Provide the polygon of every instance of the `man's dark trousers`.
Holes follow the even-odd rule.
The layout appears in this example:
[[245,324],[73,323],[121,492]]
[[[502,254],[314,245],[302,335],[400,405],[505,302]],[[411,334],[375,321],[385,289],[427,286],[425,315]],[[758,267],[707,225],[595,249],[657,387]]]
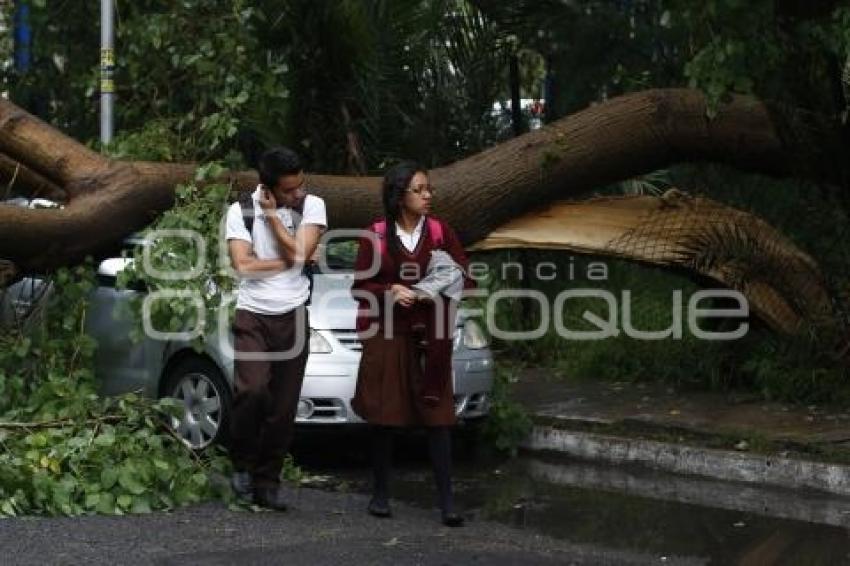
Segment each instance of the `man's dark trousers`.
[[[279,355],[290,351],[289,359],[274,361],[235,360],[235,392],[230,432],[230,456],[236,471],[251,472],[255,487],[273,487],[279,484],[283,461],[292,439],[295,416],[309,350],[309,323],[306,307],[302,306],[282,315],[265,315],[237,309],[233,323],[234,345],[237,354],[249,352],[269,352]],[[298,352],[291,352],[297,337],[300,342]]]

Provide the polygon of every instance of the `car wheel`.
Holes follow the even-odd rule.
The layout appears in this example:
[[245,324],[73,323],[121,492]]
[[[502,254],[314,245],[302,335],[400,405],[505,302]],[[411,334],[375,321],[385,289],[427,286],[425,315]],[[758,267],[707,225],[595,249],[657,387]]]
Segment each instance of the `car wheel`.
[[164,393],[178,400],[182,405],[184,410],[179,417],[172,417],[171,422],[172,427],[177,434],[187,445],[196,450],[200,450],[215,442],[223,442],[228,430],[232,400],[231,390],[218,367],[208,359],[193,357],[179,362],[169,371],[165,382]]

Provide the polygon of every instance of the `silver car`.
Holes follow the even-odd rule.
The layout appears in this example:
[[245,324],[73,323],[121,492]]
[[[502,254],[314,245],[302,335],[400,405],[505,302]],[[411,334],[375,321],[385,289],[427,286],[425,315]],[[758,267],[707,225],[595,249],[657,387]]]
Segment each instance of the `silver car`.
[[[172,425],[188,445],[200,449],[221,438],[228,424],[232,400],[233,362],[219,347],[219,340],[206,340],[203,352],[198,352],[186,341],[162,341],[147,337],[136,343],[130,337],[135,322],[115,307],[141,291],[115,289],[116,276],[132,259],[111,258],[101,262],[97,273],[99,285],[94,291],[86,321],[87,332],[97,340],[96,371],[104,394],[114,395],[135,391],[151,397],[173,396],[183,403],[186,411]],[[327,264],[333,267],[333,273],[315,273],[310,318],[310,352],[295,422],[305,426],[334,425],[354,425],[362,422],[351,409],[350,400],[354,394],[361,349],[355,329],[357,304],[346,291],[351,287],[353,259],[350,242],[332,242],[325,249]],[[487,416],[494,376],[492,355],[487,339],[479,324],[460,309],[454,338],[453,375],[456,414],[464,422]],[[6,289],[0,309],[0,321],[29,311],[45,292],[45,286],[37,279],[25,279]]]

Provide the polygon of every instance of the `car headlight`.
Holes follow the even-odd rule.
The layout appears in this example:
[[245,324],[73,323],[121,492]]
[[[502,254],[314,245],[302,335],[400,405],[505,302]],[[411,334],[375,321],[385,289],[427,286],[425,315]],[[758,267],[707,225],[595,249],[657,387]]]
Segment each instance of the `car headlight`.
[[332,348],[329,342],[320,334],[311,328],[310,333],[310,342],[309,346],[311,354],[327,354],[332,352]]
[[462,332],[462,339],[464,347],[468,349],[481,349],[489,347],[489,340],[478,322],[471,319],[469,319],[464,322]]

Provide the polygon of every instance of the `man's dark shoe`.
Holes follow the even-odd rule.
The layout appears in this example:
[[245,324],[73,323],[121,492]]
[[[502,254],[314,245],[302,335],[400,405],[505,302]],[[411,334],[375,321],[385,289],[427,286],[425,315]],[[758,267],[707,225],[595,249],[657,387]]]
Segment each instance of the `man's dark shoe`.
[[454,512],[445,513],[444,511],[441,518],[444,526],[451,527],[462,527],[464,524],[464,518],[460,515]]
[[288,507],[286,503],[280,486],[273,486],[271,487],[255,487],[253,491],[254,499],[254,503],[258,506],[278,511],[286,511]]
[[367,509],[369,513],[374,516],[380,518],[388,518],[392,516],[392,512],[387,501],[380,501],[373,498],[370,502]]
[[253,478],[249,472],[234,472],[231,477],[230,482],[231,487],[236,496],[241,499],[249,500],[252,498],[253,490]]

